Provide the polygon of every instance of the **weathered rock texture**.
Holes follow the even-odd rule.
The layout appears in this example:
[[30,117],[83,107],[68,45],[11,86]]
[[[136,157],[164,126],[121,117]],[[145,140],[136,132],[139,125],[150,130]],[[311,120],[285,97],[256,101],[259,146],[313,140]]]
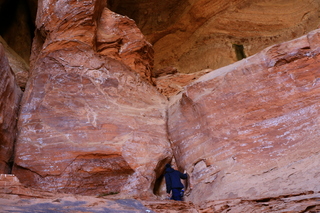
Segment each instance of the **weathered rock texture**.
[[[191,178],[189,185],[194,188],[186,193],[187,200],[195,202],[198,206],[181,204],[171,211],[207,212],[214,211],[246,212],[251,207],[267,213],[266,204],[285,211],[319,210],[316,204],[320,190],[319,145],[320,126],[319,113],[320,71],[320,29],[294,40],[270,47],[253,56],[268,45],[298,37],[317,27],[319,20],[319,1],[314,0],[302,1],[205,0],[185,1],[108,1],[109,7],[118,11],[124,11],[134,18],[156,50],[156,61],[153,73],[153,49],[132,20],[105,9],[106,0],[39,1],[35,33],[30,60],[31,72],[26,89],[19,118],[19,135],[15,149],[15,158],[13,172],[25,185],[52,192],[77,193],[91,195],[121,193],[117,196],[151,198],[153,193],[160,194],[164,191],[162,175],[163,165],[171,160],[173,150],[178,168],[187,170]],[[8,140],[1,140],[1,172],[7,172],[13,149],[15,118],[20,93],[5,57],[1,57],[4,74],[2,80],[3,93],[0,108],[3,139],[8,134]],[[13,193],[22,186],[14,180],[14,185],[4,189],[4,193]],[[7,42],[17,27],[15,23],[4,31]],[[252,56],[232,65],[213,71],[214,69],[234,62],[246,55]],[[26,41],[22,51],[24,58],[30,58],[24,51],[29,47]],[[169,110],[167,98],[158,92],[154,85],[170,99]],[[156,202],[147,204],[154,209],[161,204]],[[28,5],[36,5],[36,0],[30,0]],[[168,210],[165,202],[162,211]],[[24,33],[30,32],[23,25]],[[22,19],[27,19],[24,13]],[[281,202],[287,202],[280,207]]]
[[320,146],[319,142],[320,134],[320,67],[320,30],[317,30],[295,40],[270,47],[258,54],[203,76],[189,86],[179,95],[172,98],[170,103],[168,117],[169,133],[177,163],[182,168],[186,168],[191,175],[191,182],[194,187],[188,199],[197,202],[208,200],[228,199],[232,198],[255,199],[310,192],[319,192],[320,171]]
[[90,196],[70,195],[53,193],[48,193],[37,191],[24,187],[14,175],[0,174],[0,209],[1,213],[18,212],[70,212],[85,213],[92,212],[90,213],[109,212],[122,212],[139,213],[144,212],[155,213],[143,205],[140,201],[132,199],[113,199],[108,196],[100,196],[96,197]]
[[85,196],[79,197],[81,196],[67,197],[62,197],[55,199],[51,198],[43,199],[18,199],[20,198],[2,199],[0,197],[0,203],[2,207],[2,213],[19,212],[69,212],[86,213],[115,212],[138,213],[146,212],[151,213],[156,213],[153,211],[143,206],[141,202],[137,200],[130,199],[114,200],[110,200]]
[[177,68],[179,72],[188,73],[197,71],[208,68],[215,69],[222,67],[237,61],[237,56],[234,44],[243,45],[245,55],[250,56],[260,51],[269,46],[299,37],[318,27],[319,23],[319,10],[320,6],[318,0],[311,0],[305,1],[297,0],[287,1],[271,0],[267,1],[245,0],[220,0],[216,1],[208,0],[202,0],[186,1],[182,0],[160,1],[152,0],[148,1],[116,0],[110,0],[108,3],[110,8],[115,12],[126,15],[134,19],[137,23],[139,27],[153,45],[155,49],[155,70],[164,68],[168,66],[173,66]]
[[159,91],[163,94],[168,97],[175,95],[182,91],[184,87],[190,84],[202,76],[212,71],[214,71],[210,69],[205,69],[207,70],[204,70],[193,73],[186,74],[182,73],[176,73],[160,76],[156,78],[154,78],[155,85]]
[[153,58],[154,54],[153,49],[150,43],[146,41],[143,35],[138,28],[133,20],[115,13],[107,9],[104,9],[97,32],[97,51],[102,55],[106,55],[110,57],[114,58],[118,60],[120,59],[127,65],[138,73],[147,81],[152,82],[151,75],[151,71],[153,67]]
[[306,194],[294,195],[283,197],[275,197],[256,200],[243,200],[239,199],[219,200],[204,203],[198,207],[198,212],[201,213],[213,212],[218,213],[244,213],[248,212],[257,213],[286,212],[290,212],[295,213],[302,212],[315,213],[320,211],[320,205],[319,200],[320,196],[319,192],[314,194]]
[[6,173],[10,172],[10,164],[13,159],[11,159],[13,154],[14,144],[16,138],[17,132],[17,128],[16,124],[18,115],[19,103],[21,96],[21,91],[17,84],[13,73],[9,65],[8,59],[5,55],[4,49],[2,45],[0,44],[0,99],[0,173]]
[[204,213],[213,212],[218,213],[222,212],[241,213],[252,212],[256,213],[267,212],[319,212],[320,208],[319,197],[320,199],[320,193],[310,194],[302,194],[283,197],[275,197],[256,200],[245,200],[237,199],[217,200],[205,202],[200,205],[195,205],[191,202],[184,202],[168,200],[147,200],[139,201],[131,199],[116,199],[114,195],[99,194],[98,196],[85,196],[65,194],[50,193],[31,189],[22,185],[14,175],[0,174],[0,200],[1,212],[12,212],[29,211],[33,212],[42,211],[55,211],[57,212],[66,210],[80,212],[110,212],[114,211],[127,212],[147,212],[168,213]]
[[[11,174],[0,174],[0,198],[5,198],[10,199],[15,198],[19,198],[19,196],[26,198],[27,197],[38,198],[42,198],[51,197],[54,195],[52,194],[47,192],[36,190],[23,186],[15,175]],[[1,206],[0,210],[3,211],[3,204],[1,204]]]
[[9,63],[10,66],[16,78],[17,83],[19,87],[24,89],[26,86],[27,81],[29,76],[29,68],[30,70],[28,63],[17,54],[14,50],[10,48],[3,38],[0,35],[0,43],[3,45],[5,54],[8,59]]
[[[151,196],[155,179],[159,176],[161,171],[160,167],[171,159],[171,149],[167,139],[166,124],[166,108],[167,100],[149,83],[140,76],[141,66],[134,70],[130,68],[131,64],[130,58],[122,59],[121,54],[125,52],[126,56],[135,59],[137,50],[142,49],[148,51],[150,47],[143,49],[148,42],[142,42],[143,38],[136,29],[132,29],[133,22],[104,9],[105,0],[82,1],[70,0],[53,2],[49,1],[39,1],[36,25],[37,30],[33,48],[32,63],[32,73],[22,103],[22,107],[19,123],[20,134],[17,142],[14,172],[23,184],[51,191],[88,194],[119,192],[124,192],[128,196]],[[120,22],[120,28],[116,30],[123,33],[119,35],[133,36],[133,40],[127,41],[127,37],[120,37],[115,39],[112,31],[99,32],[102,30],[110,30],[108,24]],[[120,48],[119,58],[115,50],[108,52],[108,44],[115,42],[115,49]],[[152,54],[152,52],[141,52],[141,58],[146,54]],[[145,67],[152,66],[144,62]],[[128,23],[127,28],[121,23]],[[129,46],[136,41],[135,45]]]

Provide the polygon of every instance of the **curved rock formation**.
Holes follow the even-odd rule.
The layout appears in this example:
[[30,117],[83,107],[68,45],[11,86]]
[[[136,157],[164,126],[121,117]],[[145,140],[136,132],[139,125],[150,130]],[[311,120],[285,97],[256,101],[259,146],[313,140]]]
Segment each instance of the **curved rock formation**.
[[320,192],[319,184],[320,179],[319,172],[320,147],[318,142],[320,135],[320,104],[320,74],[319,70],[320,62],[320,30],[316,30],[303,37],[268,48],[260,53],[241,61],[214,71],[200,78],[179,95],[171,98],[168,116],[168,127],[177,164],[189,171],[194,188],[191,192],[189,199],[198,203],[208,200],[230,199],[232,198],[253,199],[314,192]]
[[[151,198],[165,193],[162,175],[164,164],[171,161],[174,153],[173,164],[188,171],[193,189],[186,193],[187,200],[195,202],[200,212],[229,211],[246,212],[251,207],[267,213],[265,201],[276,208],[283,201],[287,203],[280,208],[286,212],[300,204],[300,211],[319,209],[315,203],[319,197],[319,147],[320,125],[319,116],[320,72],[320,30],[315,30],[304,36],[298,37],[317,27],[319,20],[319,0],[300,1],[216,0],[174,1],[108,1],[109,8],[132,17],[154,45],[154,49],[137,27],[133,20],[106,9],[106,0],[48,0],[39,1],[35,33],[30,60],[31,74],[22,100],[18,126],[19,133],[16,145],[13,172],[23,185],[47,191],[91,195],[119,194],[117,198],[124,197]],[[0,87],[0,122],[2,129],[0,136],[0,172],[9,172],[15,134],[14,128],[20,91],[16,85],[8,63],[0,48],[0,71],[4,73]],[[176,209],[186,211],[185,202]],[[29,0],[29,5],[36,5],[36,0]],[[148,205],[157,207],[157,202]],[[213,70],[231,63],[231,65]],[[282,43],[293,38],[297,39]],[[167,208],[165,200],[163,207]]]
[[100,20],[97,31],[97,47],[96,47],[99,54],[108,56],[116,59],[121,60],[133,70],[140,74],[142,78],[152,83],[151,74],[153,67],[153,57],[154,55],[153,48],[150,43],[146,41],[143,35],[138,28],[133,20],[115,13],[105,8],[102,13],[102,17]]
[[[104,10],[104,0],[84,1],[68,0],[70,1],[59,1],[54,4],[50,1],[40,1],[36,23],[37,29],[32,58],[32,73],[23,99],[19,125],[20,132],[16,147],[15,165],[13,171],[23,184],[50,191],[87,194],[124,192],[129,196],[151,196],[155,179],[160,175],[160,167],[171,158],[171,149],[167,139],[166,124],[166,98],[138,74],[144,67],[139,65],[133,71],[130,59],[135,59],[138,50],[143,49],[140,59],[153,52],[148,52],[151,47],[143,48],[148,44],[134,27],[131,21]],[[120,57],[115,57],[115,52],[101,48],[119,40],[119,47],[126,55],[132,57],[124,60]],[[120,22],[121,30],[117,28],[118,35],[135,36],[131,41],[126,41],[127,37],[120,37],[114,40],[114,33],[106,31],[99,32],[108,28],[107,24]],[[152,66],[146,60],[145,67]],[[127,27],[121,23],[130,23]]]
[[[206,0],[184,1],[180,0],[166,1],[151,1],[111,0],[108,6],[115,12],[126,15],[134,19],[137,23],[139,27],[153,45],[155,49],[155,70],[174,66],[179,72],[186,73],[190,73],[205,69],[216,69],[238,61],[237,55],[240,55],[240,59],[245,56],[250,56],[260,51],[269,46],[299,37],[317,28],[319,24],[319,1],[315,0],[302,1],[298,0],[286,1],[273,0],[267,1],[245,0],[220,0],[216,1]],[[243,53],[239,52],[243,48]]]

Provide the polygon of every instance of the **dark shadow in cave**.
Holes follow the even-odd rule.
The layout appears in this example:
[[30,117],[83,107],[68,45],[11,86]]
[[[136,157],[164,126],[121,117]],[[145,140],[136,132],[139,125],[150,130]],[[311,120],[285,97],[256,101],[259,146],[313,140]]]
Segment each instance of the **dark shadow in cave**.
[[37,2],[30,0],[4,0],[0,5],[0,34],[9,46],[28,63],[30,58],[31,50],[32,40],[34,36],[35,24],[35,14],[37,6]]
[[247,57],[244,52],[244,46],[242,45],[234,44],[232,45],[235,50],[236,55],[237,59],[237,60],[241,60]]
[[166,159],[161,160],[158,164],[155,169],[156,173],[156,178],[153,189],[153,194],[156,195],[160,195],[161,189],[162,185],[163,187],[164,180],[165,166],[166,164],[171,162],[172,159],[164,158]]
[[162,183],[164,180],[164,174],[161,175],[156,179],[153,190],[153,194],[158,195],[160,195],[160,191],[162,184]]

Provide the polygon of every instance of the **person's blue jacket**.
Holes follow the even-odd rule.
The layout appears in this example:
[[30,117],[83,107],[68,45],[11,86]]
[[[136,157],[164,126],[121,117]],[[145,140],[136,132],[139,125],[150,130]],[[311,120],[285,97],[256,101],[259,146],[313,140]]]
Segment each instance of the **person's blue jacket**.
[[182,184],[180,179],[187,179],[187,174],[184,174],[178,171],[171,168],[170,164],[167,164],[166,166],[165,173],[165,177],[167,193],[170,193],[172,189],[180,189],[184,188],[184,185]]

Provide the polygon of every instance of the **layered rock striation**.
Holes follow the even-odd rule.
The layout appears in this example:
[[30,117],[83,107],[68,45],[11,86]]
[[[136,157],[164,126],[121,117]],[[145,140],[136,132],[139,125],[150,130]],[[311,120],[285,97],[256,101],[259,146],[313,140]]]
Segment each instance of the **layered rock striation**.
[[205,69],[216,69],[231,64],[244,57],[253,55],[272,45],[293,39],[301,36],[317,28],[319,24],[319,1],[315,0],[302,1],[298,0],[287,1],[271,0],[267,1],[245,0],[219,0],[215,1],[207,0],[181,1],[183,0],[161,1],[150,0],[150,1],[113,0],[108,2],[110,8],[118,13],[126,15],[134,19],[137,23],[139,27],[153,45],[155,50],[155,70],[174,66],[179,72],[186,73],[196,72]]
[[9,62],[5,54],[4,47],[0,44],[0,100],[0,173],[7,173],[11,172],[11,170],[14,152],[14,146],[17,135],[17,125],[16,127],[18,117],[19,103],[21,98],[22,92],[17,84],[16,79],[9,64]]
[[[21,92],[15,82],[15,78],[0,45],[0,62],[2,77],[0,87],[0,124],[1,128],[0,171],[7,174],[15,150],[13,172],[24,186],[28,186],[46,191],[92,195],[120,194],[127,197],[152,198],[154,194],[164,192],[162,174],[164,165],[172,160],[172,153],[179,169],[188,171],[190,178],[186,194],[187,200],[195,202],[202,211],[246,211],[251,205],[265,212],[265,201],[276,208],[282,201],[287,202],[283,209],[293,208],[290,203],[303,202],[302,211],[309,208],[318,209],[315,203],[319,196],[319,140],[320,44],[320,29],[299,38],[262,49],[271,44],[295,38],[316,27],[319,16],[319,1],[244,1],[234,0],[179,2],[130,2],[132,8],[148,9],[143,13],[131,13],[156,49],[154,66],[154,49],[132,20],[108,10],[104,0],[68,1],[39,1],[30,65],[30,77],[27,84],[28,72],[23,67],[23,74],[16,72],[20,87],[27,86],[22,100],[18,126],[19,134],[15,145],[17,111]],[[120,2],[108,0],[109,8],[125,10],[128,1]],[[220,69],[214,69],[234,62],[246,56],[250,57]],[[170,7],[158,16],[152,3],[160,10]],[[150,19],[143,18],[150,15]]]
[[[100,0],[88,1],[80,1],[70,0],[53,3],[49,1],[40,1],[38,6],[37,27],[31,60],[31,74],[22,103],[22,107],[19,122],[19,136],[16,146],[15,164],[12,172],[26,185],[49,191],[86,194],[126,192],[126,196],[151,196],[155,179],[160,176],[160,167],[171,159],[171,151],[166,132],[166,109],[167,99],[150,84],[142,73],[143,69],[147,71],[152,65],[147,56],[153,53],[150,46],[130,19],[114,14],[104,8],[105,1]],[[121,58],[122,54],[129,55],[134,62],[139,51],[141,64],[134,67],[128,58]],[[120,23],[121,28],[117,29],[117,39],[109,24]],[[116,51],[107,51],[107,45],[115,47]]]
[[115,13],[107,9],[104,9],[100,20],[97,31],[96,43],[99,54],[108,56],[118,60],[121,60],[129,67],[136,72],[144,79],[152,83],[151,72],[153,68],[154,52],[152,45],[146,40],[134,21],[133,20]]
[[271,197],[320,191],[319,184],[319,150],[320,124],[319,120],[320,64],[319,46],[320,30],[315,30],[304,36],[291,41],[272,46],[253,56],[233,64],[214,71],[200,78],[190,85],[180,94],[171,98],[168,115],[169,134],[177,164],[182,168],[186,168],[191,175],[191,182],[194,187],[188,199],[197,202],[208,200],[239,198],[246,199]]

